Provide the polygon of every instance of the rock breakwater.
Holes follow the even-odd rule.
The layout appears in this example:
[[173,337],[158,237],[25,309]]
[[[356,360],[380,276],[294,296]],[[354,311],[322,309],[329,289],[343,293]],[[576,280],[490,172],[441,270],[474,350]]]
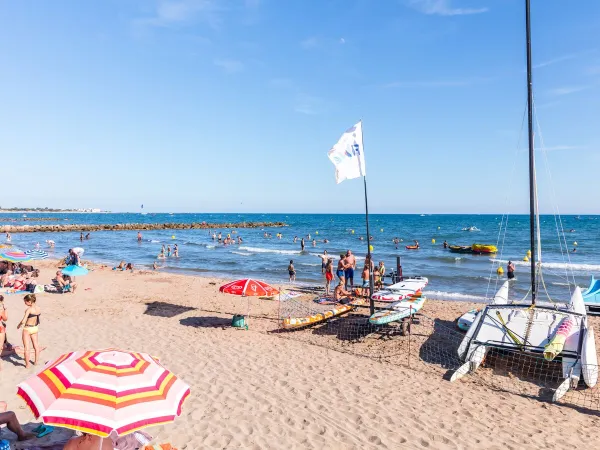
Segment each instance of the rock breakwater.
[[168,230],[201,229],[213,229],[217,230],[251,228],[267,228],[284,227],[288,225],[282,222],[252,222],[230,223],[219,223],[221,224],[201,222],[203,223],[164,223],[144,224],[140,223],[112,224],[64,224],[42,225],[4,225],[0,226],[0,233],[56,232],[87,232],[110,231],[119,231]]

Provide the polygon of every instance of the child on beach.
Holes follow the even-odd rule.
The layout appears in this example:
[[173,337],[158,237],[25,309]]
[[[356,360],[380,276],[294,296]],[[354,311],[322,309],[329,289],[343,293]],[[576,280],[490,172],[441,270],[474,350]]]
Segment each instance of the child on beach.
[[367,297],[369,293],[369,277],[370,275],[369,268],[366,264],[363,269],[361,277],[362,279],[362,295],[363,297]]
[[296,274],[295,269],[293,264],[293,260],[290,260],[290,263],[288,267],[289,279],[290,283],[291,282],[295,281],[296,277]]
[[330,284],[333,279],[333,261],[330,257],[330,259],[328,259],[325,265],[325,295],[329,297],[330,291]]
[[24,297],[24,302],[27,307],[23,318],[17,327],[18,330],[23,326],[22,337],[24,349],[25,367],[29,369],[30,363],[29,359],[30,351],[30,341],[34,349],[34,360],[33,364],[36,365],[39,357],[38,329],[40,322],[40,318],[41,313],[40,309],[36,304],[36,298],[35,294],[29,294]]

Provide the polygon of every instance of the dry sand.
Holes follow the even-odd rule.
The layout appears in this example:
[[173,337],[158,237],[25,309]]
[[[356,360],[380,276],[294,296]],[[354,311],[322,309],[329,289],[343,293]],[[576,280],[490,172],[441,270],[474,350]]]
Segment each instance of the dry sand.
[[[494,391],[469,379],[453,384],[443,379],[439,370],[412,369],[357,356],[318,345],[319,336],[312,335],[310,343],[289,333],[282,335],[268,331],[276,328],[278,302],[256,299],[247,300],[217,293],[221,280],[147,272],[115,272],[97,267],[90,275],[78,279],[80,286],[76,294],[40,294],[37,299],[41,309],[40,342],[48,348],[42,353],[42,363],[71,350],[114,347],[151,353],[191,386],[192,394],[175,423],[147,430],[161,442],[170,442],[180,449],[222,448],[450,448],[585,448],[600,438],[600,421],[597,416],[570,407],[553,405],[505,392]],[[15,385],[36,371],[36,367],[26,370],[19,359],[3,360],[0,375],[0,400],[5,400],[23,423],[32,422],[33,416],[16,395]],[[11,343],[20,343],[20,334],[15,328],[24,310],[22,295],[9,295],[5,301],[9,314],[8,335]],[[471,305],[446,302],[430,302],[426,312],[451,321]],[[248,332],[229,327],[233,313],[246,313],[248,305],[253,316]],[[56,262],[41,263],[43,281],[51,279]]]

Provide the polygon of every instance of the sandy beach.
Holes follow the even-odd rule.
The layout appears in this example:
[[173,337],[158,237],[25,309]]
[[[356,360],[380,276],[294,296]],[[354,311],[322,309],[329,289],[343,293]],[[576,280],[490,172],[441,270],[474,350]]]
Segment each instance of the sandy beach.
[[[88,276],[79,278],[79,290],[74,294],[40,294],[37,299],[41,310],[40,343],[47,348],[41,354],[41,364],[71,350],[116,347],[150,353],[160,358],[164,365],[190,384],[192,393],[175,423],[147,430],[160,442],[170,442],[180,449],[220,448],[538,448],[582,448],[600,437],[600,420],[597,415],[572,407],[554,405],[531,398],[491,389],[471,377],[452,385],[442,377],[439,370],[405,367],[318,345],[319,335],[304,340],[300,335],[276,333],[279,302],[254,298],[248,300],[218,293],[218,287],[224,280],[143,271],[117,272],[97,266]],[[36,367],[26,370],[20,357],[2,360],[0,397],[25,425],[33,420],[33,416],[16,394],[15,386],[36,371]],[[22,295],[8,295],[5,302],[9,314],[8,335],[10,343],[20,344],[20,333],[16,328],[24,310]],[[450,321],[472,306],[467,303],[429,301],[426,313]],[[248,331],[230,328],[231,316],[236,313],[245,314],[249,306],[251,316]],[[52,277],[56,261],[38,263],[43,282]]]

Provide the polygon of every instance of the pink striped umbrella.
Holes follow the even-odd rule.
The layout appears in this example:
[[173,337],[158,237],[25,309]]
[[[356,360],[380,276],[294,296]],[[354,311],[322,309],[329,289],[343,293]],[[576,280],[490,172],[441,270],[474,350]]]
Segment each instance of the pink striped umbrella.
[[161,365],[157,359],[145,353],[127,352],[114,349],[96,351],[79,351],[63,355],[36,374],[18,385],[18,394],[27,404],[37,418],[41,417],[45,424],[69,428],[104,437],[114,431],[119,435],[125,435],[146,427],[172,422],[181,414],[183,403],[190,393],[189,386]]

